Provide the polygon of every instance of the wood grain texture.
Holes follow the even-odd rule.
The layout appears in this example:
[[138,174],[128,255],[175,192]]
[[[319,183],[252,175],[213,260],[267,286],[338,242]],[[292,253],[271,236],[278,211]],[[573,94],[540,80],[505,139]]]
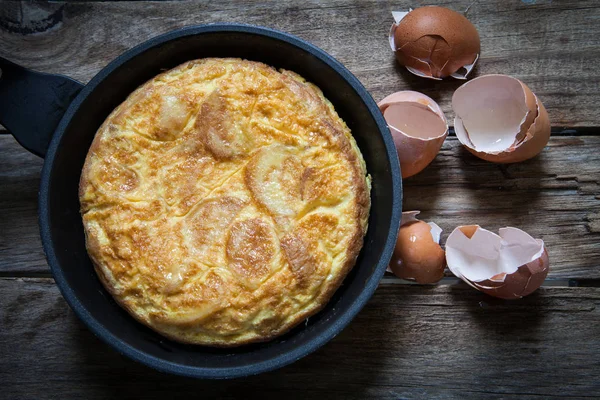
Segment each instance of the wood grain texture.
[[0,139],[0,273],[4,274],[8,273],[49,274],[49,269],[43,251],[39,234],[37,204],[37,199],[40,182],[40,176],[43,160],[22,148],[11,135],[3,134]]
[[[491,230],[514,225],[545,241],[551,257],[550,283],[525,299],[511,302],[490,298],[462,284],[443,283],[437,286],[406,285],[394,278],[385,278],[369,304],[336,339],[306,358],[279,371],[232,381],[199,381],[162,374],[131,361],[97,339],[72,313],[51,278],[6,278],[10,276],[49,276],[37,225],[37,197],[42,160],[26,152],[9,135],[0,135],[0,358],[1,398],[130,398],[159,399],[198,396],[210,398],[247,398],[253,394],[265,399],[322,398],[461,398],[600,398],[600,153],[600,70],[595,66],[600,58],[600,3],[594,0],[507,0],[440,0],[435,3],[460,11],[471,5],[468,16],[480,32],[483,54],[473,76],[499,72],[520,78],[542,99],[556,131],[565,128],[560,137],[553,137],[542,155],[521,164],[501,166],[480,161],[461,148],[455,138],[448,139],[433,164],[420,174],[405,181],[404,210],[420,209],[422,219],[435,221],[443,228],[442,243],[456,225],[477,223]],[[386,39],[392,19],[389,11],[429,4],[426,0],[356,0],[260,1],[96,2],[48,3],[0,0],[0,55],[37,70],[66,74],[85,83],[117,55],[156,35],[187,25],[217,22],[251,23],[288,31],[321,47],[346,65],[378,100],[397,90],[420,90],[438,101],[451,121],[450,98],[460,81],[437,82],[416,78],[397,66]],[[582,287],[560,287],[565,279],[575,279]],[[569,136],[575,127],[581,136]]]
[[507,165],[494,164],[478,159],[463,148],[456,138],[448,137],[434,162],[421,173],[404,181],[403,210],[420,210],[422,220],[436,222],[443,230],[441,241],[445,243],[447,237],[457,226],[476,224],[493,231],[506,226],[518,227],[533,236],[544,240],[549,253],[551,269],[550,278],[582,278],[597,279],[600,275],[600,232],[599,228],[600,208],[600,137],[554,137],[540,155],[525,162]]
[[[438,82],[416,78],[397,66],[386,38],[392,21],[390,11],[429,4],[426,0],[407,1],[343,0],[326,1],[310,0],[299,3],[293,0],[245,2],[228,0],[216,2],[121,2],[78,2],[50,5],[26,2],[10,6],[11,1],[0,6],[0,54],[28,67],[48,72],[63,73],[85,82],[120,53],[156,35],[188,25],[219,22],[231,22],[255,24],[287,31],[311,42],[324,49],[342,62],[358,77],[377,100],[397,90],[412,89],[424,92],[438,101],[448,116],[452,117],[449,103],[453,92],[462,82],[454,80]],[[574,0],[551,1],[439,0],[437,4],[461,11],[471,5],[467,15],[481,33],[482,55],[474,76],[492,73],[508,74],[523,80],[544,103],[554,125],[571,127],[600,126],[600,72],[595,61],[600,58],[600,42],[596,39],[600,33],[600,3],[593,0],[578,1]],[[42,20],[37,25],[31,22],[40,14]]]
[[600,321],[600,288],[550,288],[517,302],[497,301],[461,285],[423,288],[418,286],[386,285],[379,288],[371,301],[353,322],[334,340],[315,353],[281,370],[253,377],[228,381],[200,381],[161,374],[125,358],[91,334],[73,314],[62,298],[51,279],[0,279],[0,319],[4,327],[0,330],[1,379],[5,398],[84,398],[88,399],[127,398],[159,399],[188,397],[194,393],[205,398],[247,398],[251,393],[265,399],[324,398],[362,399],[433,398],[505,398],[511,395],[523,398],[547,398],[558,396],[584,398],[600,397],[600,343],[597,338]]
[[[522,163],[511,165],[498,165],[479,160],[463,149],[455,138],[448,138],[435,161],[420,174],[404,182],[404,210],[422,210],[421,219],[435,221],[443,228],[442,243],[456,226],[475,223],[492,230],[507,226],[518,227],[545,241],[550,255],[551,265],[550,279],[600,279],[600,152],[600,137],[556,137],[551,139],[550,144],[538,157]],[[37,191],[42,161],[19,147],[15,140],[7,135],[0,135],[0,211],[0,273],[6,275],[49,274],[40,243],[37,222]]]

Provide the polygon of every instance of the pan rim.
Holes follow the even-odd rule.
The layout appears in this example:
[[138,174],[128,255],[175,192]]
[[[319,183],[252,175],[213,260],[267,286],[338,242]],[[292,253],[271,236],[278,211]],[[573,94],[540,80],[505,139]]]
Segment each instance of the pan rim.
[[[244,24],[221,23],[215,24],[188,26],[152,38],[123,53],[98,72],[73,100],[58,126],[50,144],[42,170],[38,206],[40,232],[44,250],[55,281],[62,295],[78,317],[96,336],[119,352],[136,361],[160,371],[188,377],[216,379],[223,379],[254,375],[283,367],[313,352],[328,342],[345,328],[364,306],[374,293],[385,271],[394,248],[400,223],[402,192],[402,185],[399,162],[391,134],[374,100],[357,78],[338,61],[326,52],[304,40],[290,34],[269,28]],[[288,43],[315,56],[330,67],[348,83],[365,104],[381,133],[390,167],[393,185],[392,212],[389,232],[380,258],[362,291],[336,321],[326,326],[320,334],[308,339],[307,343],[269,359],[241,366],[220,368],[191,366],[183,365],[150,355],[125,342],[102,325],[84,306],[68,283],[59,262],[53,245],[48,208],[49,198],[50,179],[55,159],[65,132],[75,114],[83,102],[96,88],[102,81],[123,64],[153,47],[182,37],[219,32],[236,32],[264,36]]]

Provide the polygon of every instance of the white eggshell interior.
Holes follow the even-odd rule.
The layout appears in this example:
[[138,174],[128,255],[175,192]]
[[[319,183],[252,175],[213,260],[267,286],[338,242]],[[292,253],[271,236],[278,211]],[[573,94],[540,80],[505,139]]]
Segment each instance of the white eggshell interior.
[[430,231],[433,239],[435,242],[439,244],[442,231],[442,230],[438,225],[433,222],[428,222],[428,225],[430,225],[431,229]]
[[[474,79],[457,89],[452,97],[452,105],[458,120],[463,123],[457,130],[457,137],[466,145],[478,151],[493,153],[498,153],[509,149],[515,142],[522,125],[525,121],[529,110],[526,103],[526,97],[522,85],[517,79],[502,75],[489,75]],[[469,140],[464,142],[460,139],[466,135]],[[455,129],[458,124],[455,119]],[[462,130],[460,137],[458,129]]]
[[402,226],[408,223],[414,222],[419,220],[415,217],[421,212],[419,211],[405,211],[407,212],[402,212],[401,222],[400,226]]
[[469,147],[474,148],[474,146],[470,139],[470,138],[464,127],[462,120],[461,120],[457,115],[454,120],[454,129],[458,140],[463,144],[468,146]]
[[478,53],[475,59],[471,64],[465,65],[457,71],[454,73],[449,76],[451,76],[456,79],[465,80],[466,80],[468,76],[474,67],[477,62],[479,58],[479,54]]
[[392,11],[392,15],[396,23],[398,23],[413,9],[409,9],[409,11]]
[[501,273],[512,274],[521,266],[535,260],[541,256],[544,250],[543,241],[535,239],[523,231],[516,228],[500,228],[499,235],[479,227],[470,239],[458,228],[454,230],[448,238],[446,244],[446,258],[449,269],[457,276],[462,276],[471,281],[478,282],[489,279]]
[[395,43],[394,34],[396,28],[396,24],[395,23],[391,25],[390,30],[388,36],[388,38],[391,50],[395,52],[396,51],[396,47]]

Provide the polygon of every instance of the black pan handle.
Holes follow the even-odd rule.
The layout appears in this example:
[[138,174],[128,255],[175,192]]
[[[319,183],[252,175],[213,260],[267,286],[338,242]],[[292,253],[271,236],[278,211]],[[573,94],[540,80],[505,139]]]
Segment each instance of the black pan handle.
[[42,73],[29,70],[12,62],[0,57],[0,122],[16,139],[24,148],[41,157],[45,156],[54,131],[71,102],[83,87],[81,83],[65,76]]

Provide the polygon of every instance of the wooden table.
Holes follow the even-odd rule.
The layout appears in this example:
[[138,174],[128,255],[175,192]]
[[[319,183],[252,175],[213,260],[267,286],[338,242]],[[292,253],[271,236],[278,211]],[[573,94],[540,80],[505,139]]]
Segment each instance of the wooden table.
[[[404,210],[420,209],[425,220],[435,220],[444,230],[443,241],[456,225],[476,223],[493,230],[505,226],[518,226],[547,243],[552,267],[545,286],[532,295],[519,301],[500,301],[482,294],[449,277],[436,286],[415,285],[387,276],[370,302],[346,330],[319,351],[279,371],[231,381],[199,381],[162,374],[124,358],[89,332],[68,307],[52,280],[40,243],[37,224],[37,194],[42,160],[22,149],[10,135],[0,135],[0,383],[0,398],[67,398],[106,399],[121,396],[134,398],[209,397],[227,398],[257,396],[280,399],[313,397],[334,398],[492,398],[600,397],[600,39],[600,3],[593,0],[451,1],[439,0],[438,4],[465,11],[481,33],[482,55],[474,75],[505,73],[525,81],[546,105],[554,128],[548,147],[535,159],[513,165],[496,165],[475,159],[450,136],[431,167],[405,182]],[[0,54],[16,62],[41,71],[66,74],[85,83],[115,56],[150,37],[187,25],[223,21],[257,24],[288,31],[321,47],[346,65],[378,100],[392,92],[404,89],[420,90],[438,101],[451,121],[450,97],[461,81],[435,82],[414,77],[396,65],[386,39],[392,10],[424,5],[427,1],[284,1],[274,2],[84,2],[40,4],[28,2],[4,2],[0,4]]]

